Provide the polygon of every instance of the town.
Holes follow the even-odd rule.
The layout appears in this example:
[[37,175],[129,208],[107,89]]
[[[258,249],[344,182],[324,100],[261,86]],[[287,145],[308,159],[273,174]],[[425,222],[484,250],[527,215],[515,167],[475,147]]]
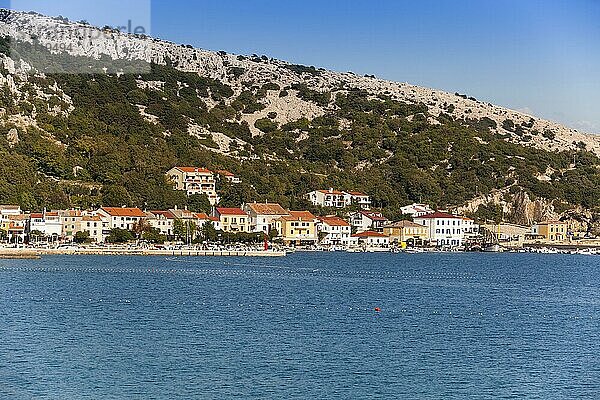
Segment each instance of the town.
[[173,189],[187,192],[187,196],[206,195],[212,207],[209,213],[198,213],[186,209],[150,210],[113,205],[91,210],[78,209],[26,211],[15,205],[0,205],[0,238],[4,247],[75,246],[141,243],[151,246],[205,246],[209,244],[263,246],[265,251],[271,246],[290,249],[365,251],[422,251],[426,250],[459,251],[497,251],[521,249],[528,246],[542,248],[568,246],[587,243],[591,248],[598,244],[593,239],[580,237],[571,230],[568,221],[541,221],[529,227],[502,223],[479,224],[473,219],[444,210],[435,210],[425,204],[412,204],[402,208],[403,220],[390,222],[382,212],[373,210],[369,194],[349,190],[324,189],[306,193],[303,197],[318,208],[330,212],[321,216],[305,210],[287,210],[277,203],[257,202],[242,204],[238,208],[220,207],[216,183],[217,177],[222,177],[234,184],[242,182],[229,171],[213,171],[197,167],[174,167],[165,174],[173,183]]

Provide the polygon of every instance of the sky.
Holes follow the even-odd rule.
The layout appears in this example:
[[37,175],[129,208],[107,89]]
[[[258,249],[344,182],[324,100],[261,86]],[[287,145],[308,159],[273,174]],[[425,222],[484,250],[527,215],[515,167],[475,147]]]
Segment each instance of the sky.
[[143,26],[152,36],[209,50],[224,50],[232,53],[264,55],[296,63],[361,74],[373,74],[381,78],[466,94],[482,100],[566,124],[582,131],[600,133],[600,0],[308,0],[296,1],[274,0],[107,0],[94,2],[78,0],[12,0],[13,9],[38,11],[45,14],[66,16],[73,20],[85,19],[96,25],[122,26],[132,19],[134,26]]

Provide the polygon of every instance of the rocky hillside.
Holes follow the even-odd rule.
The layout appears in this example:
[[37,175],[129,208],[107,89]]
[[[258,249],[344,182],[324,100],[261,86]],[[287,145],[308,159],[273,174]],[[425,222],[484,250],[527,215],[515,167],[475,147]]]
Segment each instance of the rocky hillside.
[[[180,162],[233,169],[249,186],[233,189],[225,201],[267,198],[293,204],[302,192],[326,185],[370,191],[376,204],[394,214],[403,202],[426,199],[440,206],[460,206],[497,191],[559,202],[537,219],[575,206],[592,207],[600,206],[599,139],[557,124],[467,97],[416,86],[287,63],[264,56],[243,56],[207,51],[137,35],[131,35],[31,13],[4,11],[0,11],[1,58],[0,83],[0,124],[5,133],[0,144],[25,172],[21,183],[7,182],[0,190],[0,201],[21,201],[28,205],[86,205],[119,200],[124,203],[161,205],[187,201],[168,191],[168,185],[154,176],[151,187],[142,187],[138,181]],[[94,75],[57,73],[66,66],[88,68]],[[128,62],[139,62],[145,73],[128,73]],[[46,181],[59,182],[50,189],[44,186]]]

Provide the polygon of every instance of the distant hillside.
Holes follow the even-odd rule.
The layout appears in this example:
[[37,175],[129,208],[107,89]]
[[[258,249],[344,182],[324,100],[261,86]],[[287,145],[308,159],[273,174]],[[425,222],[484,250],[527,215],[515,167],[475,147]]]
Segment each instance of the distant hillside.
[[[373,196],[374,204],[395,218],[402,204],[422,200],[444,208],[475,203],[483,218],[489,214],[490,202],[501,203],[512,219],[521,221],[557,215],[578,205],[589,209],[600,205],[600,139],[544,120],[479,101],[464,95],[447,93],[406,84],[294,65],[262,56],[242,56],[211,52],[140,36],[133,36],[106,30],[94,40],[88,38],[90,26],[37,15],[4,11],[0,13],[0,131],[0,152],[6,161],[0,169],[0,203],[15,202],[27,208],[129,204],[152,207],[184,206],[187,200],[164,180],[164,172],[176,164],[228,169],[242,177],[244,185],[222,187],[224,204],[233,205],[252,200],[273,200],[289,207],[308,207],[300,195],[313,189],[329,187],[361,190]],[[44,73],[66,64],[98,68],[93,75]],[[150,73],[126,75],[126,60],[146,62]],[[22,61],[32,47],[38,50],[39,59]],[[525,203],[525,212],[516,206],[515,199]]]

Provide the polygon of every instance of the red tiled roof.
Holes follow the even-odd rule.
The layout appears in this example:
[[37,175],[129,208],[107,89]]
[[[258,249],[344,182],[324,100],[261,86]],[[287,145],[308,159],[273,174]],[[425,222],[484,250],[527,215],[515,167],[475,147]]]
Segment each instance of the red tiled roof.
[[380,221],[384,222],[389,220],[388,219],[384,217],[379,213],[370,212],[364,211],[362,211],[361,214],[365,216],[374,221]]
[[246,205],[254,212],[259,215],[286,215],[289,213],[280,205],[276,203],[250,203]]
[[169,211],[158,210],[154,211],[151,211],[152,214],[159,216],[159,215],[164,217],[167,219],[175,219],[175,216]]
[[360,197],[367,197],[369,196],[365,194],[360,192],[354,191],[348,191],[347,193],[353,196]]
[[418,219],[462,219],[462,217],[460,217],[450,214],[442,212],[436,211],[436,212],[426,215],[419,217],[416,218]]
[[344,195],[344,193],[340,191],[334,190],[318,190],[318,192],[320,192],[324,194],[339,195]]
[[143,218],[146,216],[143,211],[138,208],[128,208],[108,207],[103,207],[102,210],[111,216],[115,217],[119,216],[120,217],[138,217]]
[[361,238],[376,237],[383,238],[387,238],[389,237],[381,233],[372,231],[365,231],[367,232],[363,232],[352,235],[352,237]]
[[247,216],[247,213],[242,210],[243,209],[237,208],[216,208],[217,212],[221,215],[232,215]]
[[209,216],[205,213],[196,213],[195,215],[196,219],[201,220],[209,220]]
[[32,213],[30,216],[30,218],[35,219],[33,218],[38,219],[39,219],[43,218],[43,214],[41,213]]
[[188,173],[212,173],[213,172],[205,168],[193,167],[175,167],[175,169],[177,169],[183,172]]
[[289,211],[289,215],[287,215],[280,218],[287,221],[312,221],[316,220],[316,218],[313,214],[308,211]]
[[215,172],[221,175],[231,177],[235,177],[235,175],[229,171],[225,170],[218,170]]
[[209,220],[214,222],[218,222],[220,221],[218,217],[215,217],[211,216],[210,215]]
[[409,221],[403,220],[405,221],[400,221],[384,226],[384,228],[426,228],[426,226],[415,223],[411,221]]
[[319,217],[318,219],[322,222],[330,226],[350,226],[350,224],[346,221],[341,218],[333,216],[329,217]]

